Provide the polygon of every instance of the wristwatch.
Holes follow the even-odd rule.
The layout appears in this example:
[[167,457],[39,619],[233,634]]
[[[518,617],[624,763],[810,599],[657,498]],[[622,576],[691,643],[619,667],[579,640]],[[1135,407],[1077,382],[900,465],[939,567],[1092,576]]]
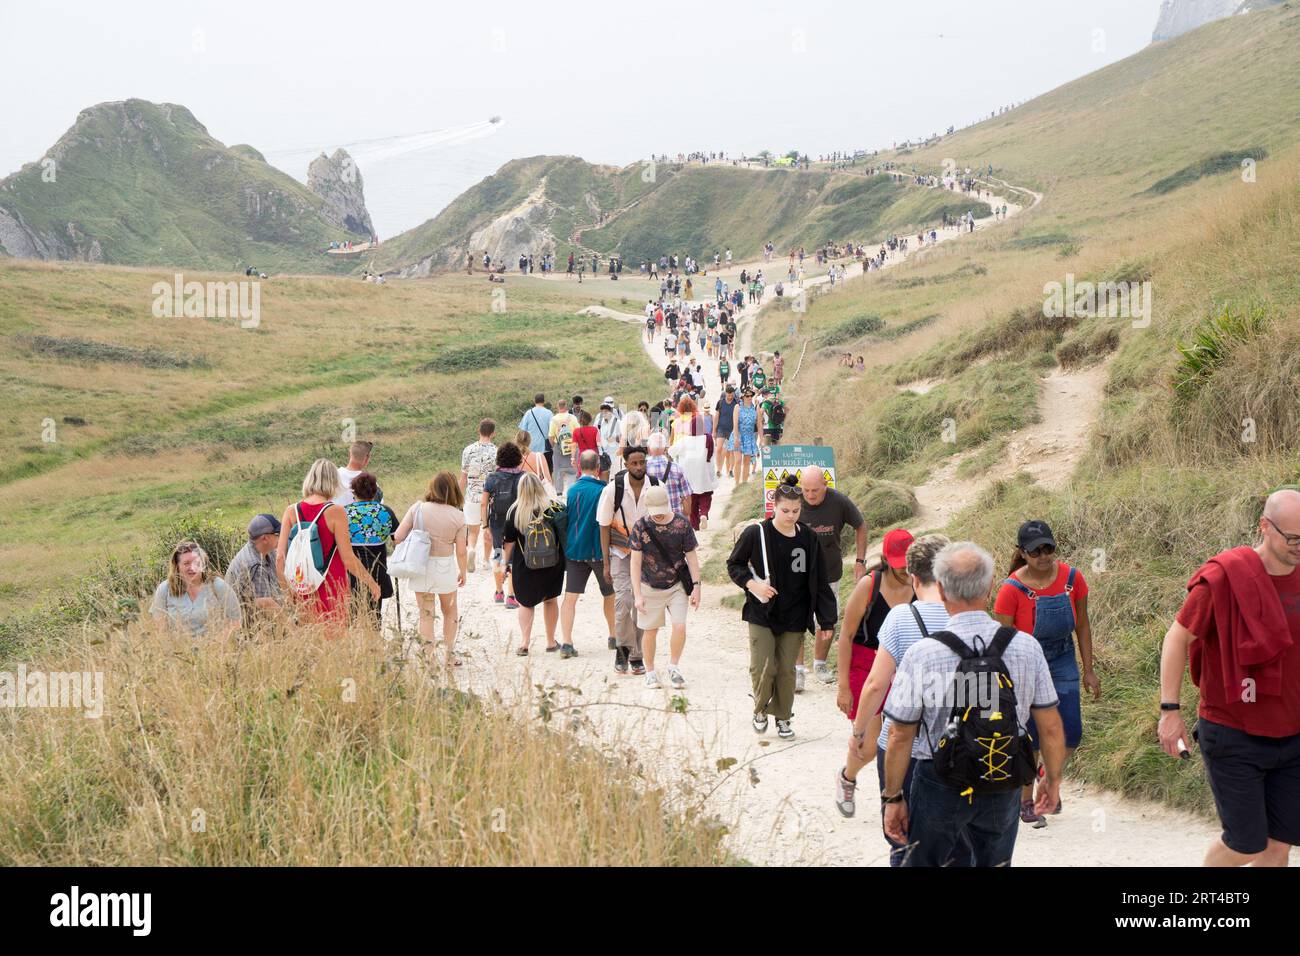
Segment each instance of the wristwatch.
[[1177,711],[1181,709],[1181,704],[1176,702],[1172,703],[1166,702],[1161,702],[1160,707],[1161,711]]
[[865,558],[856,558],[855,561],[856,564],[865,565],[866,563]]

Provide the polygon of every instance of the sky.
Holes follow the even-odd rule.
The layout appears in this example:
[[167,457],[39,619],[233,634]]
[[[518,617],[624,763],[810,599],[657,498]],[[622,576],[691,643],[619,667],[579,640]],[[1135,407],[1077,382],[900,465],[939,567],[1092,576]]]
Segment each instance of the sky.
[[1141,50],[1150,40],[1161,0],[933,0],[903,4],[888,0],[772,0],[538,5],[534,2],[363,4],[333,0],[285,0],[255,5],[157,0],[4,2],[0,8],[7,81],[0,105],[0,177],[40,158],[88,105],[133,97],[186,105],[220,142],[250,144],[300,180],[315,152],[351,143],[380,236],[417,225],[510,158],[543,154],[572,155],[622,166],[660,152],[796,150],[815,155],[838,149],[871,149],[969,124],[1003,105],[1025,100]]

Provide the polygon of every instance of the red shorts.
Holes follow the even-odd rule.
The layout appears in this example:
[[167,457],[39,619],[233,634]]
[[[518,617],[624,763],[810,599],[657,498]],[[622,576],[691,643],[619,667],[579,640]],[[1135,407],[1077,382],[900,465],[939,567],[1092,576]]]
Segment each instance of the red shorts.
[[[862,689],[866,682],[873,665],[877,651],[856,643],[852,647],[852,654],[849,675],[849,681],[852,698],[852,709],[849,720],[855,719]],[[881,713],[883,709],[883,700],[876,713]]]

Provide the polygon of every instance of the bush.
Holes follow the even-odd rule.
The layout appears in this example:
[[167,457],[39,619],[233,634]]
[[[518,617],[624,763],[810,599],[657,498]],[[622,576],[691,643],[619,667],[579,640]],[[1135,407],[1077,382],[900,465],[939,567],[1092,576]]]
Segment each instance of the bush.
[[859,503],[859,507],[864,519],[873,530],[886,528],[904,521],[916,513],[918,502],[912,490],[901,483],[890,481],[880,481],[873,483]]
[[1204,385],[1225,365],[1236,348],[1261,334],[1267,328],[1263,308],[1254,307],[1238,311],[1229,305],[1216,315],[1209,318],[1195,330],[1189,343],[1179,343],[1178,348],[1181,358],[1174,372],[1173,387],[1178,398],[1184,401],[1192,400]]
[[818,347],[829,347],[843,344],[854,341],[867,335],[881,331],[885,326],[883,319],[876,315],[862,315],[847,320],[838,324],[818,338],[816,343]]
[[433,360],[414,369],[415,373],[437,372],[447,374],[465,371],[489,369],[516,361],[550,360],[558,357],[554,352],[538,347],[513,343],[490,343],[445,350]]
[[1204,177],[1240,169],[1243,160],[1250,158],[1257,162],[1267,156],[1268,152],[1264,147],[1256,146],[1242,150],[1217,153],[1189,165],[1158,181],[1138,195],[1153,196],[1163,195],[1176,189],[1190,184]]
[[27,340],[28,349],[36,353],[74,361],[134,364],[150,368],[162,368],[183,369],[191,368],[206,369],[211,367],[209,361],[201,355],[191,357],[174,355],[154,348],[137,348],[74,338],[61,338],[39,335]]

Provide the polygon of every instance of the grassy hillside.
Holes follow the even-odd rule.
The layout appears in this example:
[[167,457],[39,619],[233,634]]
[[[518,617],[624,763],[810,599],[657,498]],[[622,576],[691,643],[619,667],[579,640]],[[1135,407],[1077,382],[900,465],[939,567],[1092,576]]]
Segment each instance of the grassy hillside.
[[[527,225],[513,230],[511,248],[540,251],[549,233],[559,260],[567,259],[572,234],[581,227],[581,246],[605,254],[619,253],[631,263],[673,252],[706,260],[728,248],[739,258],[755,258],[769,239],[780,249],[851,240],[872,241],[891,231],[903,232],[941,219],[944,212],[965,212],[972,204],[933,191],[911,188],[883,176],[868,178],[855,171],[752,169],[727,166],[633,165],[622,169],[594,166],[574,157],[535,157],[511,162],[466,192],[435,218],[385,243],[373,260],[378,269],[406,268],[429,258],[434,270],[462,267],[471,236],[508,213],[519,214],[535,204]],[[605,226],[593,227],[601,211],[611,215]],[[473,246],[481,256],[482,243]]]
[[[241,272],[248,264],[269,272],[344,272],[353,265],[323,254],[330,240],[356,238],[330,225],[318,214],[323,201],[299,182],[269,165],[249,146],[228,148],[213,138],[188,110],[180,106],[129,100],[98,105],[82,112],[73,127],[46,153],[53,166],[32,163],[0,182],[0,225],[8,216],[9,224],[0,234],[9,254],[132,265],[161,265]],[[14,238],[19,222],[36,237],[37,253]]]
[[[1221,548],[1251,540],[1264,494],[1276,486],[1300,480],[1300,314],[1296,310],[1300,241],[1300,10],[1284,7],[1216,23],[1155,47],[898,161],[931,170],[947,157],[1046,193],[1038,208],[959,243],[937,248],[902,268],[814,299],[790,343],[784,314],[759,330],[759,342],[791,352],[809,342],[804,369],[792,390],[791,438],[834,444],[841,473],[918,485],[954,454],[967,455],[958,476],[974,478],[1006,457],[1005,435],[1039,417],[1039,379],[1053,368],[1077,369],[1110,358],[1102,410],[1089,452],[1063,490],[1050,494],[1024,475],[995,483],[953,520],[947,532],[981,541],[1006,563],[1019,522],[1037,516],[1054,526],[1066,559],[1083,569],[1093,586],[1090,607],[1104,699],[1085,705],[1085,740],[1073,772],[1095,783],[1204,809],[1210,805],[1200,770],[1162,758],[1155,743],[1158,646],[1194,569]],[[1155,307],[1150,327],[1134,328],[1129,318],[1052,318],[1044,314],[1044,285],[1067,278],[1152,282]],[[846,349],[868,357],[869,374],[855,377],[834,364]],[[1253,180],[1242,177],[1239,158],[1248,152],[1258,159]],[[943,419],[957,422],[956,443],[942,441]],[[833,419],[818,412],[830,406],[855,411]],[[1182,347],[1208,342],[1187,359]]]
[[196,511],[236,525],[258,511],[279,512],[295,493],[308,464],[320,455],[342,458],[345,418],[354,420],[358,436],[378,442],[373,466],[392,502],[408,502],[440,467],[459,467],[459,453],[485,414],[513,427],[535,391],[639,397],[654,394],[659,382],[640,352],[635,327],[575,317],[574,311],[610,293],[604,285],[512,280],[505,288],[504,311],[493,312],[495,287],[479,276],[373,285],[349,279],[295,278],[263,282],[261,324],[244,330],[236,320],[156,319],[150,315],[150,286],[168,274],[151,271],[0,260],[0,331],[5,345],[0,371],[4,404],[0,429],[12,452],[0,472],[0,498],[12,507],[0,547],[5,573],[0,609],[28,608],[104,562],[150,540],[154,527]]

